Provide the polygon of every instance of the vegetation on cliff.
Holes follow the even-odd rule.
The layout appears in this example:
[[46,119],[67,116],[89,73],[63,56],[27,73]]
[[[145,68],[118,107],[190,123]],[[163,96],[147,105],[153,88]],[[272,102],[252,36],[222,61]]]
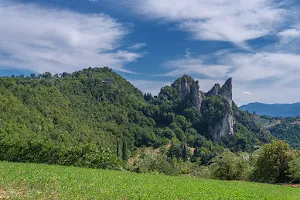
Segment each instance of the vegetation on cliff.
[[[186,75],[178,79],[170,86],[163,87],[158,95],[144,94],[123,78],[108,68],[91,68],[69,74],[65,73],[52,75],[48,72],[38,75],[32,74],[28,77],[21,76],[4,77],[0,79],[0,160],[23,162],[38,162],[81,166],[97,168],[122,168],[128,159],[135,156],[140,148],[146,147],[163,148],[167,147],[160,160],[167,166],[173,167],[182,161],[182,166],[191,162],[195,165],[208,164],[212,158],[221,153],[227,148],[234,152],[244,151],[251,152],[258,146],[270,141],[269,135],[258,127],[252,118],[245,112],[239,110],[232,100],[232,87],[230,79],[212,95],[201,92],[197,81]],[[222,130],[222,135],[214,135]]]

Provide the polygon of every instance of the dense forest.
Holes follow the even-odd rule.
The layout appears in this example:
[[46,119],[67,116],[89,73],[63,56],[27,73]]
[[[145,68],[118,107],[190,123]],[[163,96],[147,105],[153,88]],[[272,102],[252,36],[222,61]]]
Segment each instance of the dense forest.
[[[158,95],[144,94],[119,75],[108,68],[103,68],[90,68],[72,73],[52,74],[48,72],[41,74],[32,74],[27,77],[21,76],[1,77],[0,85],[0,159],[11,161],[56,163],[60,164],[107,168],[113,168],[120,165],[130,157],[134,157],[138,150],[145,147],[152,147],[156,148],[168,146],[169,148],[165,154],[166,158],[175,158],[206,165],[213,158],[227,148],[234,152],[252,152],[261,145],[270,141],[272,137],[257,125],[251,114],[239,110],[234,101],[230,107],[223,95],[212,95],[200,91],[197,81],[186,75],[178,79],[170,86],[163,87]],[[234,127],[234,135],[223,135],[219,138],[215,138],[211,131],[214,124],[218,125],[230,112],[233,116]],[[201,100],[200,104],[192,97],[193,91],[183,97],[180,91],[182,79],[186,79],[196,87],[195,92]],[[224,86],[220,89],[220,94],[225,90]]]

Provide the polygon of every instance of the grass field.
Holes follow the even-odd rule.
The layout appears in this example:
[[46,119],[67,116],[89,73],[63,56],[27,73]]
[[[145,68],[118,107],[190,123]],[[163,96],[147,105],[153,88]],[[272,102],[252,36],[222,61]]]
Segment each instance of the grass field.
[[172,177],[160,175],[140,174],[126,172],[79,168],[71,167],[55,166],[39,164],[27,164],[0,162],[0,199],[206,199],[296,199],[300,199],[300,189],[286,186],[244,182],[209,180],[183,177]]

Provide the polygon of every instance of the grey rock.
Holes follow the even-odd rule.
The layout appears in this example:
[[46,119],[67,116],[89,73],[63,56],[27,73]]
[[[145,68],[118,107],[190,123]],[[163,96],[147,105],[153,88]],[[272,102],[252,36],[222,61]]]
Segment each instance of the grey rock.
[[232,78],[229,78],[222,87],[219,92],[219,94],[223,96],[228,103],[230,104],[232,110]]
[[215,84],[215,86],[205,95],[210,96],[222,96],[228,105],[229,109],[227,113],[224,117],[223,119],[218,122],[213,126],[209,127],[209,130],[215,140],[220,140],[222,136],[234,135],[233,122],[233,118],[232,99],[232,78],[229,78],[221,88],[219,84]]
[[207,96],[217,96],[219,94],[220,88],[221,90],[220,84],[216,83],[218,84],[215,84],[213,88],[207,93]]
[[188,95],[191,99],[192,105],[197,108],[200,113],[202,101],[202,97],[198,81],[196,81],[191,77],[187,75],[185,75],[181,78],[180,87],[180,96],[183,101]]

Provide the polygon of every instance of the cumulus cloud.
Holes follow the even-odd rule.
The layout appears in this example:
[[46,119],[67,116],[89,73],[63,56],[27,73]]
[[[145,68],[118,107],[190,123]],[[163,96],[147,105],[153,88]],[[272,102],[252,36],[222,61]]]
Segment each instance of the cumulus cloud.
[[31,4],[9,3],[6,1],[0,0],[0,18],[6,20],[0,20],[0,66],[5,67],[22,68],[38,72],[50,71],[53,72],[72,71],[91,66],[108,66],[117,70],[128,72],[124,67],[126,63],[134,61],[143,55],[137,53],[126,51],[120,51],[118,48],[124,37],[128,34],[128,30],[121,24],[112,18],[104,14],[91,15],[87,14],[82,14],[71,11],[51,8],[42,8],[36,5]]
[[135,6],[136,11],[152,18],[161,19],[168,21],[177,23],[178,27],[193,34],[194,39],[205,40],[228,41],[244,47],[246,41],[264,36],[273,33],[284,20],[287,13],[276,0],[253,0],[249,1],[241,0],[199,0],[163,0],[135,0]]

